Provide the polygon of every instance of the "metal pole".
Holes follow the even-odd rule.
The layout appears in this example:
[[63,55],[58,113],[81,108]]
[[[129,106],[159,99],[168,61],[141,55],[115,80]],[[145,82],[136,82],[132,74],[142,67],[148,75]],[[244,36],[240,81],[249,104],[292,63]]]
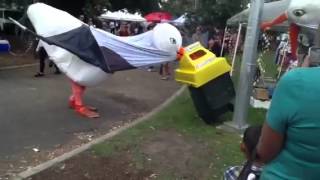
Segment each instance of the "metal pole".
[[281,63],[279,71],[277,78],[278,79],[279,79],[282,73],[282,70],[285,59],[287,55],[288,43],[287,41],[285,45],[283,48],[283,57],[281,59]]
[[237,94],[235,104],[235,110],[233,118],[233,122],[236,126],[235,128],[239,130],[243,130],[247,126],[246,119],[247,121],[248,111],[249,105],[252,88],[253,79],[256,68],[257,51],[257,47],[259,36],[260,31],[259,24],[260,26],[261,15],[263,10],[264,0],[251,0],[250,13],[248,22],[245,42],[244,47],[244,51],[241,64],[240,75],[239,83],[237,89]]
[[240,37],[242,28],[242,24],[240,23],[239,25],[237,37],[234,51],[232,62],[230,74],[230,76],[232,76],[234,71],[234,65],[236,57],[239,44]]
[[194,9],[197,10],[198,8],[198,0],[194,0]]
[[315,41],[315,45],[316,47],[320,47],[320,26],[319,24],[316,35],[315,39],[316,37]]
[[227,30],[228,27],[226,25],[224,32],[224,34],[222,44],[220,55],[220,57],[222,57],[224,50],[226,36]]

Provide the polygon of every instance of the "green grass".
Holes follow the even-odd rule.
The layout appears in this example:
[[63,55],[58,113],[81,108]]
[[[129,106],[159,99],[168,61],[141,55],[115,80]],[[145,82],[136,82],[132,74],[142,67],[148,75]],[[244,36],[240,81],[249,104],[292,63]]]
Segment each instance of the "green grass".
[[[92,153],[99,156],[112,156],[122,152],[130,150],[132,154],[135,168],[138,169],[152,168],[146,161],[145,156],[141,151],[141,146],[158,132],[160,131],[173,130],[181,135],[185,138],[199,141],[207,144],[208,151],[212,155],[204,159],[198,158],[200,160],[191,164],[195,170],[207,168],[210,175],[207,179],[221,179],[224,171],[227,166],[240,164],[244,160],[239,148],[239,144],[241,140],[239,134],[228,133],[217,129],[213,126],[206,125],[197,115],[188,91],[185,91],[182,95],[176,98],[170,105],[154,116],[151,119],[139,124],[136,126],[127,130],[110,140],[95,146],[92,149]],[[250,108],[248,114],[248,118],[247,122],[251,125],[263,124],[265,118],[266,110]],[[276,73],[276,67],[273,63],[273,57],[272,53],[266,53],[263,58],[266,69],[266,76],[271,77],[275,77]],[[157,166],[157,171],[161,172],[157,179],[163,179],[167,180],[174,179],[179,179],[176,172],[166,169],[162,169]],[[240,63],[241,61],[239,56],[237,59],[235,66],[235,74],[233,78],[234,82],[237,83],[239,74]],[[232,113],[228,113],[219,118],[225,121],[232,120]],[[213,163],[213,167],[209,168],[209,167]]]
[[[266,71],[264,75],[266,77],[276,78],[278,73],[277,70],[277,66],[274,62],[274,53],[275,52],[269,51],[262,55],[262,57],[263,65]],[[236,59],[234,65],[234,70],[233,77],[232,77],[235,87],[238,85],[240,70],[240,68],[242,60],[242,54],[238,54],[236,57]],[[231,64],[232,59],[232,55],[228,55],[227,58],[230,64]]]
[[[206,125],[197,115],[188,92],[186,91],[171,104],[162,111],[147,121],[127,130],[114,138],[110,140],[95,146],[92,148],[92,152],[96,155],[101,156],[111,156],[129,149],[133,154],[135,162],[134,162],[136,169],[144,169],[146,165],[145,159],[140,150],[142,144],[159,130],[174,130],[186,138],[196,140],[207,144],[208,148],[213,151],[212,156],[203,161],[192,164],[196,168],[208,168],[213,161],[215,166],[210,169],[211,179],[221,179],[223,172],[227,166],[239,164],[243,161],[243,157],[239,149],[239,142],[242,140],[238,134],[227,133],[216,129],[215,127]],[[175,172],[171,172],[160,168],[161,173],[158,179],[177,179]]]

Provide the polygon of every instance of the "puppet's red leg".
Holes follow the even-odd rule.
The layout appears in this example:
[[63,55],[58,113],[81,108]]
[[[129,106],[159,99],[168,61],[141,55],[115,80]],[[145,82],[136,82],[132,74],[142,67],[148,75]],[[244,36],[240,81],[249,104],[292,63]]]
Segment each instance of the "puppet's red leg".
[[[71,95],[69,99],[69,106],[71,109],[75,109],[75,104],[74,95]],[[98,109],[96,107],[85,105],[89,110],[94,111],[98,111]]]
[[[69,98],[69,107],[73,109],[75,109],[76,105],[76,96],[77,98],[77,104],[82,105],[83,105],[82,98],[84,92],[86,88],[83,86],[82,86],[71,80],[72,86],[72,94]],[[93,111],[97,111],[97,108],[90,106],[88,106],[86,105],[87,108]]]
[[71,81],[72,83],[72,94],[69,99],[69,103],[70,107],[75,109],[75,111],[82,115],[86,117],[93,118],[98,118],[99,116],[99,114],[90,108],[86,107],[83,103],[82,98],[85,90],[85,86],[82,86],[73,81]]
[[298,37],[300,30],[299,26],[296,26],[298,25],[292,23],[290,26],[290,28],[289,32],[290,38],[291,49],[292,57],[295,59],[293,60],[297,60],[297,56],[298,42]]

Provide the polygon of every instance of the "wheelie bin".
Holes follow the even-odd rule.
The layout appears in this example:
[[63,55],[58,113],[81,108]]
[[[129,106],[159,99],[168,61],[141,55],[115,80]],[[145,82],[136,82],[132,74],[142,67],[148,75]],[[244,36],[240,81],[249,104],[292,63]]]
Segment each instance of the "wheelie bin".
[[179,67],[175,70],[175,77],[176,81],[183,83],[188,85],[192,100],[199,116],[207,123],[209,124],[216,121],[219,116],[225,113],[230,110],[233,110],[233,106],[232,102],[235,96],[235,92],[233,84],[229,74],[231,68],[225,58],[220,57],[216,57],[213,53],[206,49],[199,43],[195,43],[185,48],[185,51],[179,63]]

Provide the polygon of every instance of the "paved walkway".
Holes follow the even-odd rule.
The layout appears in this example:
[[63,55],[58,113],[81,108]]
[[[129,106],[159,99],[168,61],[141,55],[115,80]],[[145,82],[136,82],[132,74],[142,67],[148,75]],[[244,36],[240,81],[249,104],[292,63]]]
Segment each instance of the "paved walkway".
[[[113,75],[103,84],[98,87],[88,89],[85,98],[86,103],[97,107],[101,115],[101,119],[88,119],[81,117],[67,107],[67,100],[70,93],[70,86],[67,79],[64,75],[55,75],[50,73],[44,77],[39,79],[32,77],[38,66],[12,70],[4,70],[0,71],[0,84],[1,88],[0,95],[0,141],[1,145],[0,152],[0,176],[10,172],[18,172],[23,170],[30,166],[34,165],[70,150],[82,143],[87,142],[101,134],[105,133],[122,124],[141,116],[163,102],[167,98],[175,92],[180,86],[172,80],[166,81],[161,81],[158,73],[152,73],[145,70],[138,70],[119,72]],[[38,148],[41,152],[36,152]]]

